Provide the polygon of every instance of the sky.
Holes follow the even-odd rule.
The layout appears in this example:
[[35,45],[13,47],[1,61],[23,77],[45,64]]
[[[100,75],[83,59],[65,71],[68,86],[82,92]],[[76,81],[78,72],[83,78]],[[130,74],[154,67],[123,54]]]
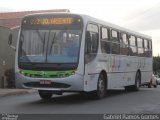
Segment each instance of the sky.
[[153,55],[155,56],[160,55],[160,0],[78,0],[28,0],[0,0],[0,12],[19,11],[41,10],[56,9],[69,9],[72,13],[85,14],[89,15],[96,18],[127,28],[138,32],[146,34],[152,37],[153,43]]

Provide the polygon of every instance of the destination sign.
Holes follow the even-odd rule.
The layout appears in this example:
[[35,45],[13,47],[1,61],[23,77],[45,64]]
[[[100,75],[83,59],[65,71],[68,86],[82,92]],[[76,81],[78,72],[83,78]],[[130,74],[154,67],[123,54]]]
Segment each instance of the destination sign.
[[30,24],[33,25],[59,25],[68,24],[72,24],[73,22],[73,18],[33,18],[35,19],[30,19]]
[[51,28],[58,29],[64,29],[64,27],[71,28],[71,29],[82,28],[83,26],[82,18],[80,16],[72,15],[67,15],[63,14],[53,15],[43,14],[45,15],[38,15],[26,16],[22,21],[22,28],[26,27],[25,28],[25,29],[27,28],[31,29],[29,28],[35,29],[33,28],[38,29],[36,28],[47,29]]

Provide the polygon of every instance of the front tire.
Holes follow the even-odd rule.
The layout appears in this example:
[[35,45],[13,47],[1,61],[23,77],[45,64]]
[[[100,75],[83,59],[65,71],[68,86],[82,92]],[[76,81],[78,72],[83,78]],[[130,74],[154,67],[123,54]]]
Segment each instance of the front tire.
[[39,91],[39,95],[42,99],[47,100],[51,99],[52,95],[53,94],[49,91],[39,90],[38,93]]
[[95,98],[97,99],[101,99],[101,98],[105,97],[106,93],[106,82],[105,78],[103,74],[100,74],[98,80],[97,85],[97,89],[94,94],[95,94]]

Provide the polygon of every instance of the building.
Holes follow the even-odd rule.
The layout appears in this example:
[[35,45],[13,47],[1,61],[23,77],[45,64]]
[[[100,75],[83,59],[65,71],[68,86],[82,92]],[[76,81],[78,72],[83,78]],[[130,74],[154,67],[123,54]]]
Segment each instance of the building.
[[0,26],[8,27],[9,28],[17,26],[19,26],[22,18],[26,15],[28,14],[39,13],[54,12],[71,12],[67,9],[55,9],[51,10],[45,10],[31,11],[16,12],[1,13],[0,14]]
[[[28,14],[41,13],[58,12],[71,12],[67,9],[54,9],[52,10],[46,10],[30,11],[16,12],[0,13],[0,88],[3,88],[8,86],[8,83],[6,78],[5,73],[7,70],[14,70],[14,69],[15,51],[8,46],[8,37],[10,30],[10,28],[17,27],[15,26],[20,26],[21,21],[24,16]],[[18,31],[16,28],[13,32],[12,30],[13,36],[13,45],[16,46]]]

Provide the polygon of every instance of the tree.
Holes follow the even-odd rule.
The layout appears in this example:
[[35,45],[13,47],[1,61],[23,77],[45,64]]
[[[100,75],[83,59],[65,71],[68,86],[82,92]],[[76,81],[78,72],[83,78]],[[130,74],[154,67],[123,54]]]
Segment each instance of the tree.
[[153,58],[153,69],[154,73],[160,75],[160,57],[158,56],[154,57]]

